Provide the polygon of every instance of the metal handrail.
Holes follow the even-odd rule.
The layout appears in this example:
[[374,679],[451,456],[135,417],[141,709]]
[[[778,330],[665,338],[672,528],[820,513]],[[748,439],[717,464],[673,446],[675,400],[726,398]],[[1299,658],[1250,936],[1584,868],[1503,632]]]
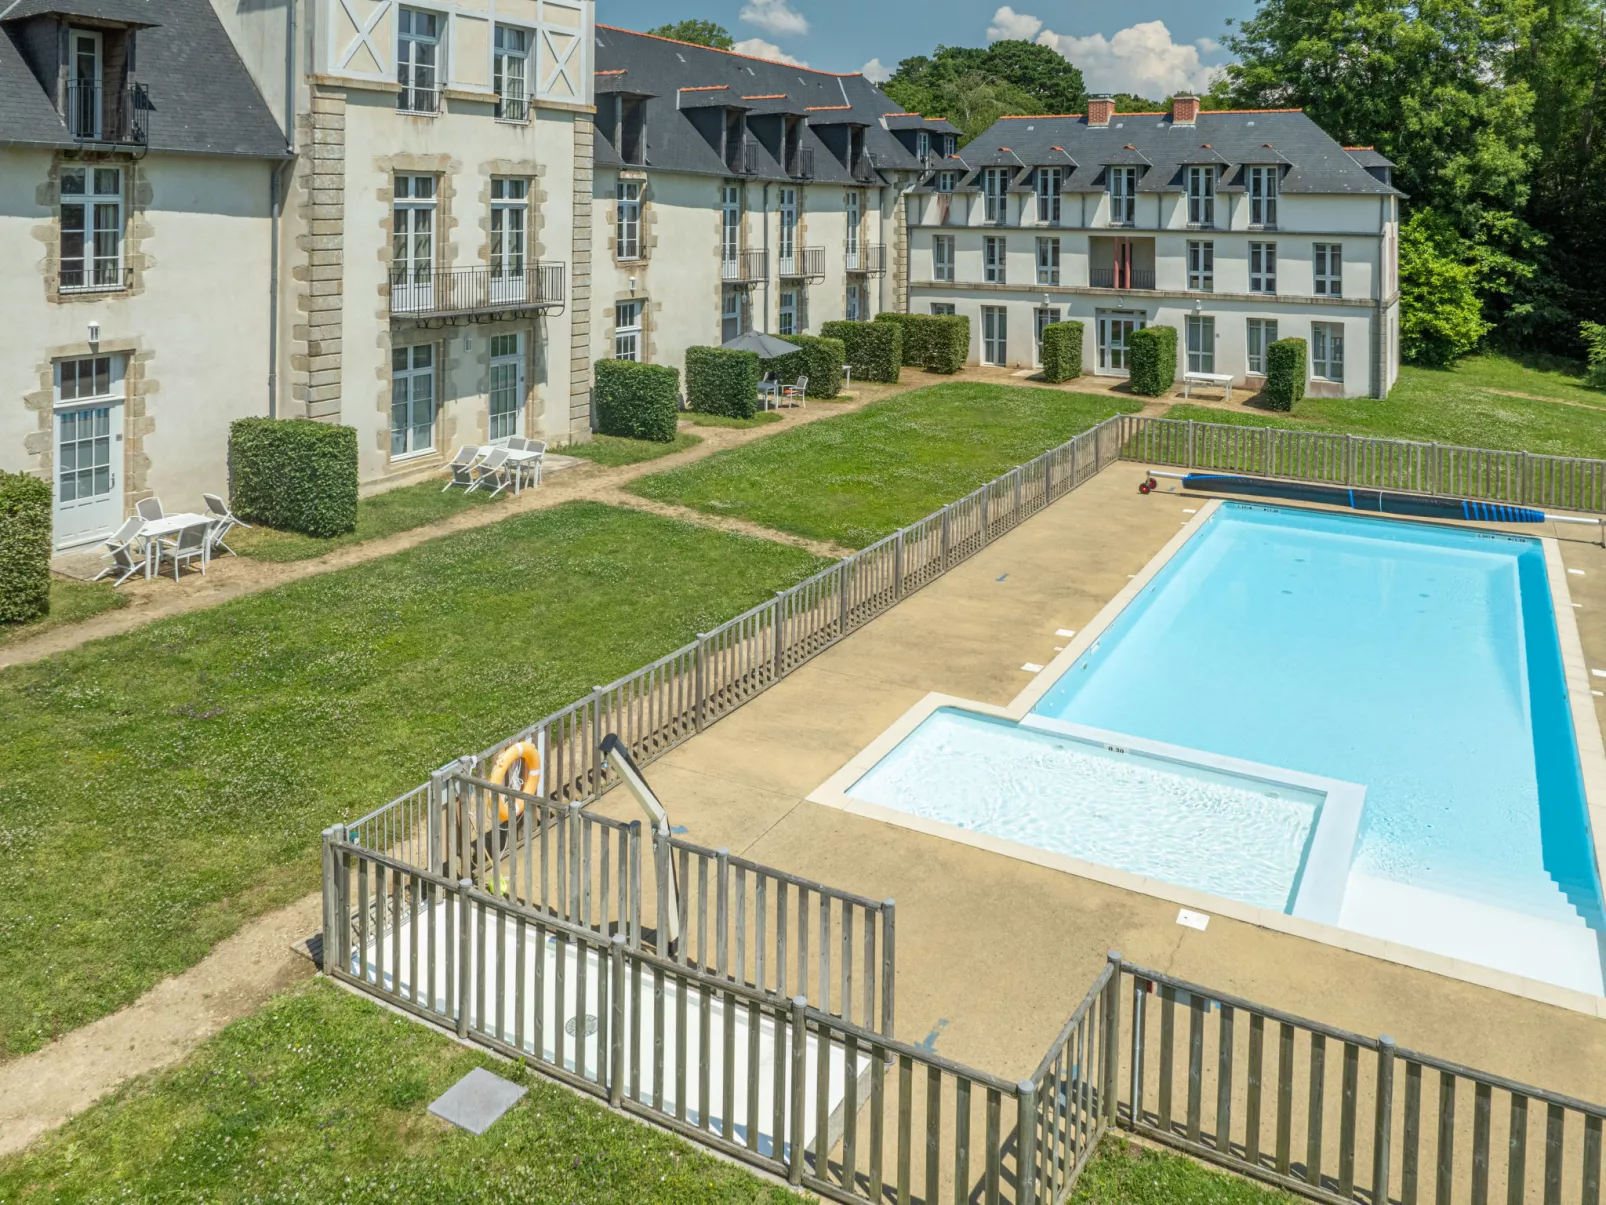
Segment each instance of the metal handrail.
[[1153,290],[1155,286],[1155,274],[1153,270],[1132,269],[1122,274],[1126,279],[1119,282],[1114,268],[1090,268],[1089,273],[1090,288]]
[[66,86],[65,116],[70,133],[75,140],[120,145],[147,145],[149,132],[149,119],[152,107],[146,85],[134,82],[120,88],[71,79]]
[[540,262],[516,267],[487,267],[461,268],[397,266],[391,273],[390,308],[393,317],[420,317],[560,309],[566,304],[566,266],[561,263]]
[[799,247],[792,257],[778,257],[778,276],[782,278],[797,278],[817,282],[825,278],[825,247]]

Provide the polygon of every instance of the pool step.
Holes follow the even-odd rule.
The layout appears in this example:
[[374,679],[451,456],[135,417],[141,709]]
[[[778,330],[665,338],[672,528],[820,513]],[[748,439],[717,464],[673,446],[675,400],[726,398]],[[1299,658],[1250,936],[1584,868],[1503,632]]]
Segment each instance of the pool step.
[[1602,935],[1586,925],[1568,905],[1572,920],[1548,919],[1444,893],[1374,877],[1352,869],[1341,914],[1341,927],[1399,944],[1597,995],[1606,994],[1602,965]]

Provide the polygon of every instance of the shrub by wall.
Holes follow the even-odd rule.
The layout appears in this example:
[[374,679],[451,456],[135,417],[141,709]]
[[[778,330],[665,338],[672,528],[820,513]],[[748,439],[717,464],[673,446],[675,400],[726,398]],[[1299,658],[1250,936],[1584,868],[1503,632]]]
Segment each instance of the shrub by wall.
[[900,380],[903,352],[902,328],[897,323],[836,321],[823,324],[821,331],[823,336],[841,341],[845,349],[845,363],[850,366],[854,377],[866,381],[896,383]]
[[301,419],[248,418],[234,421],[230,427],[229,468],[232,510],[245,521],[319,537],[332,537],[355,529],[358,489],[357,435],[354,428]]
[[1041,353],[1044,380],[1050,383],[1058,383],[1082,376],[1084,325],[1078,321],[1065,321],[1044,326]]
[[1130,387],[1134,393],[1147,396],[1158,396],[1171,388],[1175,381],[1177,358],[1177,328],[1162,326],[1150,326],[1132,333],[1129,340]]
[[608,435],[670,443],[675,438],[678,422],[679,371],[671,366],[655,365],[622,360],[601,360],[595,364],[595,401],[599,433]]
[[1606,389],[1606,326],[1589,321],[1585,321],[1580,324],[1580,335],[1586,349],[1588,367],[1584,382],[1586,386],[1599,389]]
[[749,419],[755,413],[759,376],[759,357],[752,352],[709,347],[689,347],[686,352],[686,389],[689,409],[704,413]]
[[842,387],[846,350],[841,340],[805,335],[777,336],[798,346],[798,351],[784,356],[760,361],[760,373],[774,372],[783,384],[793,384],[800,375],[809,377],[808,397],[827,399],[838,396]]
[[1267,407],[1274,410],[1287,411],[1304,396],[1307,368],[1307,347],[1305,339],[1289,337],[1272,342],[1267,349],[1267,378],[1261,397]]
[[958,372],[968,359],[970,335],[968,318],[959,316],[881,312],[874,321],[896,324],[901,330],[903,342],[901,362],[903,366],[919,367],[934,373],[951,374]]
[[28,621],[45,615],[49,610],[50,560],[52,540],[52,487],[48,482],[27,474],[0,471],[0,622],[14,623]]

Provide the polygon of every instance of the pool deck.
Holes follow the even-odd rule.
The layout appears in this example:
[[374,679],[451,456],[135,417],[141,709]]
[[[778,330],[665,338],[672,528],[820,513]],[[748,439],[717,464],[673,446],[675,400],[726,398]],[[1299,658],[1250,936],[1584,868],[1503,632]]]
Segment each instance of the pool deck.
[[[938,1053],[1011,1078],[1029,1074],[1104,962],[1106,950],[1222,991],[1364,1033],[1390,1033],[1400,1044],[1586,1099],[1606,1096],[1606,1016],[1486,987],[1224,916],[1218,908],[1204,932],[1177,924],[1178,903],[808,801],[807,797],[931,691],[1006,707],[1033,678],[1023,664],[1048,665],[1071,640],[1054,633],[1085,628],[1205,504],[1197,494],[1138,495],[1139,465],[1115,465],[651,766],[647,776],[688,838],[898,905],[897,1037],[930,1044]],[[1586,666],[1606,667],[1606,553],[1584,527],[1508,528],[1558,537]],[[595,806],[609,814],[628,815],[628,800],[613,793]],[[1606,700],[1594,698],[1597,727]]]

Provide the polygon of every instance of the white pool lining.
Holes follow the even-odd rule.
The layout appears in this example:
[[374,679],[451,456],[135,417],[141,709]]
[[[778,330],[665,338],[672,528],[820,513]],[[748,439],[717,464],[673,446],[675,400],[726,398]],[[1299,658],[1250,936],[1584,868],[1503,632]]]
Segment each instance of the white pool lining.
[[[806,797],[808,801],[1203,911],[1376,958],[1606,1019],[1606,998],[1356,932],[1329,923],[1262,908],[855,799],[846,792],[934,712],[945,706],[1019,723],[1072,665],[1094,646],[1117,617],[1222,506],[1225,500],[1212,497],[1046,666],[1004,707],[936,692],[928,693],[859,753]],[[1587,803],[1597,871],[1606,864],[1606,743],[1602,739],[1559,546],[1553,537],[1539,537],[1544,552]],[[1513,534],[1484,524],[1448,522],[1432,525]],[[1291,505],[1287,508],[1350,514],[1331,507]],[[1121,742],[1131,745],[1136,739],[1122,733]],[[1293,773],[1279,768],[1279,776]]]

